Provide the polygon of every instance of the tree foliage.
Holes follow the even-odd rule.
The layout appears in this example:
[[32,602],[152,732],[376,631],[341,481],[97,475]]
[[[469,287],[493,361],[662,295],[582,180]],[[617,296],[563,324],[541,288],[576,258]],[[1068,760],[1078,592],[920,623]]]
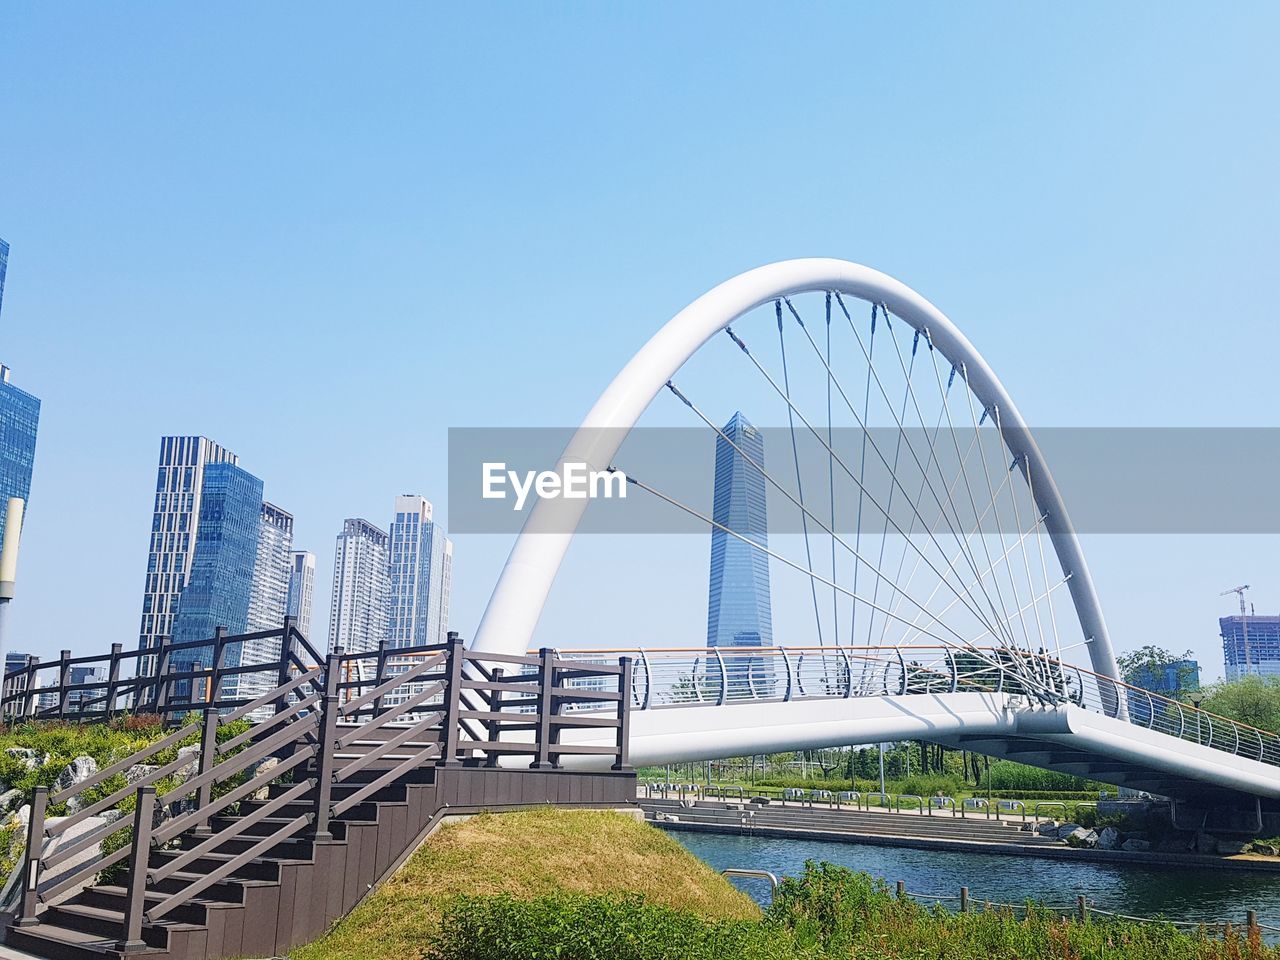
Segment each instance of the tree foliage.
[[1280,677],[1264,677],[1249,675],[1234,681],[1224,681],[1206,687],[1202,708],[1216,714],[1271,732],[1280,732]]

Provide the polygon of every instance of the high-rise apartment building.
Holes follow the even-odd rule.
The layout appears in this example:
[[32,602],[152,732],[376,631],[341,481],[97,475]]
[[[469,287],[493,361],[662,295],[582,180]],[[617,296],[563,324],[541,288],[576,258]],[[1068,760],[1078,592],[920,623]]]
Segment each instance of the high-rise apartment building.
[[1280,616],[1250,615],[1224,617],[1219,619],[1224,655],[1224,672],[1226,680],[1233,681],[1250,674],[1262,676],[1280,676]]
[[451,584],[452,545],[441,526],[434,520],[432,503],[417,495],[401,495],[395,499],[395,511],[389,538],[389,566],[391,593],[389,640],[393,647],[413,646],[446,642]]
[[293,516],[272,503],[263,501],[261,505],[259,530],[250,595],[247,631],[252,632],[280,628],[288,609],[289,587],[292,569]]
[[[139,636],[139,650],[154,648],[162,636],[172,636],[180,597],[191,576],[197,537],[198,521],[202,509],[206,471],[217,464],[237,464],[237,456],[214,441],[198,436],[170,436],[161,439],[154,508]],[[253,508],[254,525],[260,512],[261,492],[259,488],[259,501]],[[149,674],[155,668],[149,657],[142,669]]]
[[309,551],[293,551],[290,556],[290,572],[287,603],[287,614],[294,618],[298,630],[307,638],[311,639],[312,616],[315,568],[315,555]]
[[335,558],[328,639],[329,650],[341,646],[350,652],[374,651],[386,639],[390,617],[390,584],[388,560],[388,534],[365,519],[353,518],[344,520],[343,530],[336,539]]
[[[738,411],[726,424],[717,439],[714,482],[713,518],[718,526],[712,529],[707,636],[707,646],[769,646],[773,643],[768,555],[761,548],[767,548],[767,517],[763,435]],[[750,544],[724,531],[724,526],[749,540]]]

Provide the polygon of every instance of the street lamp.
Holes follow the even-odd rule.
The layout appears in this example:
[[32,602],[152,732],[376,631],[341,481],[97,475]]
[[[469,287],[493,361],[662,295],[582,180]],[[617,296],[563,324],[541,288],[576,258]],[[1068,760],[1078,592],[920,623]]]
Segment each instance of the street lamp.
[[1188,692],[1188,698],[1193,708],[1197,711],[1196,716],[1196,742],[1200,744],[1201,722],[1199,711],[1205,695],[1199,689]]

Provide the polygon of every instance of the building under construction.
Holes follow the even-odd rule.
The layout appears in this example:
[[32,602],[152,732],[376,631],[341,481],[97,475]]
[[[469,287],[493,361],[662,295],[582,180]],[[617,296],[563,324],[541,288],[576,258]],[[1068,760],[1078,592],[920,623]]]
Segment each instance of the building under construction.
[[1280,675],[1280,616],[1250,615],[1219,618],[1221,636],[1223,643],[1225,677],[1229,682],[1251,673],[1264,676]]

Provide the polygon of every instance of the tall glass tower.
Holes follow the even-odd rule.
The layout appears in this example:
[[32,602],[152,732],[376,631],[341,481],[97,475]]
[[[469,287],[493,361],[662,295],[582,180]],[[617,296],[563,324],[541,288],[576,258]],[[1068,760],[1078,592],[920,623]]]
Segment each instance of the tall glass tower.
[[290,573],[287,603],[287,614],[294,618],[298,629],[306,638],[311,639],[312,616],[315,568],[315,554],[309,551],[292,551],[290,558]]
[[[139,638],[139,650],[155,647],[161,636],[171,636],[180,597],[191,575],[197,539],[198,521],[202,511],[205,475],[210,467],[220,464],[236,465],[237,455],[208,438],[196,436],[171,436],[161,438],[152,527],[150,537]],[[155,666],[148,659],[141,667],[149,675]],[[254,520],[256,524],[259,506],[254,507]]]
[[767,513],[764,474],[747,460],[765,467],[763,435],[738,411],[723,428],[723,436],[717,437],[714,483],[713,520],[751,541],[747,543],[717,527],[712,529],[707,636],[707,646],[769,646],[773,643],[768,555],[750,544],[767,547]]
[[[211,638],[218,626],[225,626],[231,635],[247,632],[263,510],[263,482],[237,465],[225,462],[206,465],[204,470],[201,499],[190,575],[181,593],[172,631],[175,644]],[[212,646],[176,652],[170,661],[179,669],[187,669],[196,660],[209,667],[212,660]],[[227,665],[239,665],[235,655]]]
[[[9,367],[0,365],[0,537],[2,537],[7,515],[7,506],[9,497],[21,497],[26,503],[29,499],[40,408],[40,400],[11,384]],[[9,245],[0,239],[0,307],[2,307]]]
[[392,646],[412,646],[445,642],[447,634],[451,585],[452,545],[439,524],[433,520],[433,504],[417,494],[396,497],[394,518],[389,537],[391,596],[389,638]]

